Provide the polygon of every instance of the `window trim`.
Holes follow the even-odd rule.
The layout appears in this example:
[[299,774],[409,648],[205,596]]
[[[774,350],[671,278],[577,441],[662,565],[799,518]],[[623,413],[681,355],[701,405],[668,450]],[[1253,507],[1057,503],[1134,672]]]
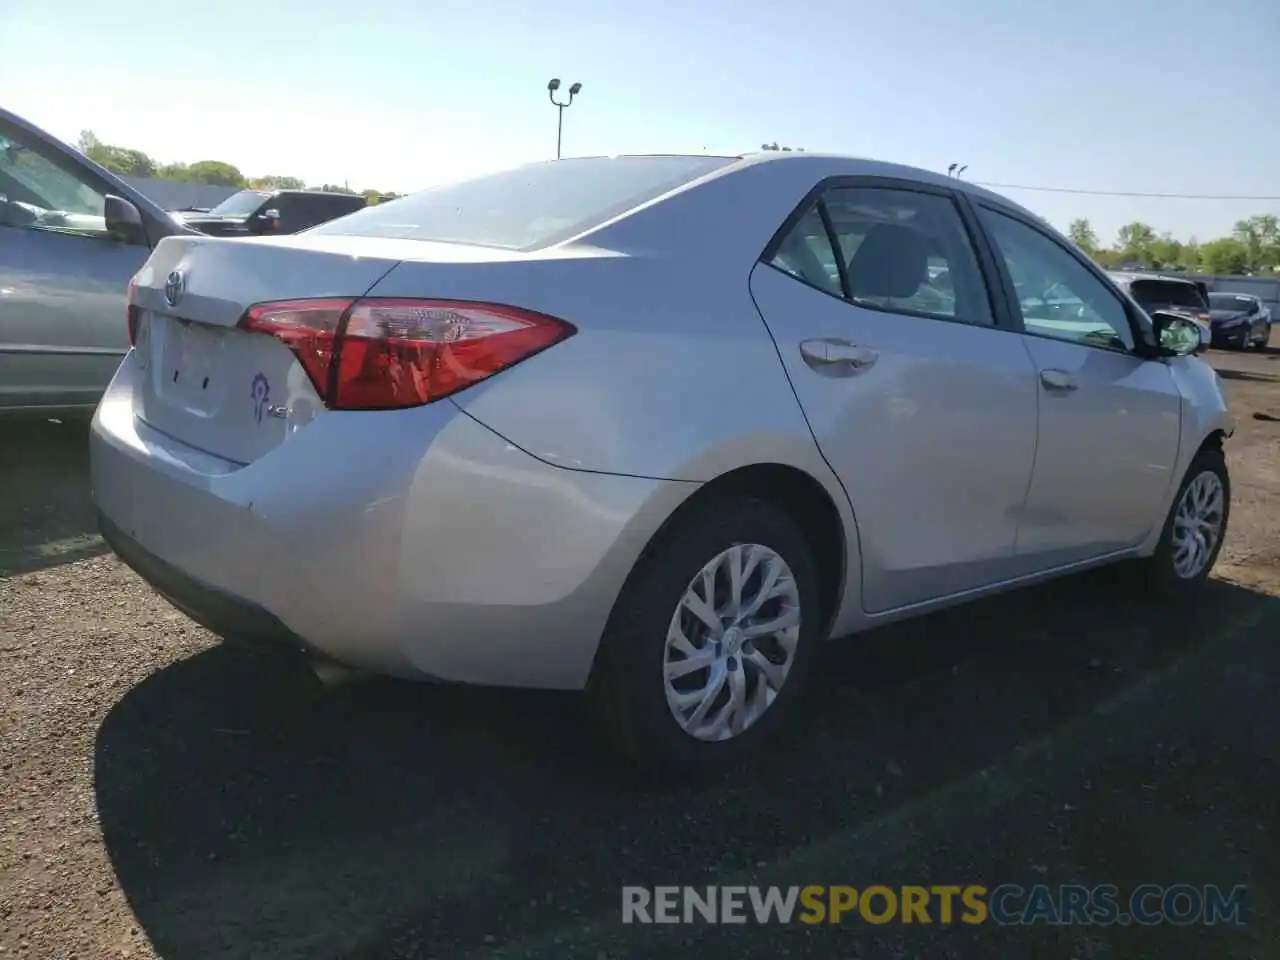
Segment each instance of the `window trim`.
[[[965,202],[972,207],[977,227],[982,231],[983,241],[989,248],[1005,301],[1016,329],[1025,336],[1072,344],[1090,349],[1147,360],[1156,358],[1158,354],[1150,328],[1135,316],[1136,305],[1099,266],[1086,258],[1082,258],[1060,238],[1045,230],[1043,226],[1019,210],[985,199],[976,199],[966,196]],[[1067,256],[1082,267],[1116,298],[1124,314],[1134,341],[1134,348],[1113,348],[1052,336],[1027,329],[1012,279],[994,237],[979,215],[982,210],[1008,218],[1030,229],[1056,246]]]
[[[849,306],[883,313],[958,324],[973,328],[1021,332],[1020,314],[1011,313],[998,274],[991,273],[997,266],[991,253],[985,246],[976,215],[967,207],[963,192],[939,185],[905,178],[871,175],[846,175],[826,177],[808,191],[771,237],[758,258],[758,262],[829,296],[837,295],[817,287],[776,266],[771,262],[787,237],[812,208],[817,207],[834,254],[840,275],[842,295],[837,297]],[[855,301],[851,294],[843,253],[826,208],[825,197],[831,190],[859,188],[925,194],[948,200],[956,213],[975,260],[981,289],[985,294],[991,318],[990,324],[975,323],[958,317],[922,312],[900,307],[888,308]]]

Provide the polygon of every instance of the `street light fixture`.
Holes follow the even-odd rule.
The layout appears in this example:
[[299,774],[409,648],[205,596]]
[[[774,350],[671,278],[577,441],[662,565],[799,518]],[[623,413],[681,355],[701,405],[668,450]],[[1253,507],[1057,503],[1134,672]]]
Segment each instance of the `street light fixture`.
[[557,141],[557,149],[556,158],[561,159],[562,128],[563,124],[563,110],[571,105],[575,96],[579,94],[582,88],[582,84],[578,82],[573,83],[569,88],[567,101],[561,102],[556,99],[555,94],[560,88],[561,82],[559,78],[553,78],[548,83],[547,88],[550,102],[558,108]]

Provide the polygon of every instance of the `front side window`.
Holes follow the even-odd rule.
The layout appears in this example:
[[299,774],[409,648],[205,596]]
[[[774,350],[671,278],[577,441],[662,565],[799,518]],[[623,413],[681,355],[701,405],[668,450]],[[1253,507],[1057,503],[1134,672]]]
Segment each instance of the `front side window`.
[[901,189],[872,187],[838,187],[828,191],[824,199],[840,255],[845,262],[851,300],[858,305],[882,310],[990,326],[994,321],[980,269],[963,222],[952,200],[942,195]]
[[980,213],[1011,278],[1026,331],[1032,334],[1115,350],[1133,350],[1134,338],[1123,302],[1072,254],[1043,233],[1016,219],[983,207]]
[[107,236],[104,214],[105,195],[93,186],[69,164],[42,144],[21,138],[19,131],[0,131],[0,224],[54,232],[101,237]]

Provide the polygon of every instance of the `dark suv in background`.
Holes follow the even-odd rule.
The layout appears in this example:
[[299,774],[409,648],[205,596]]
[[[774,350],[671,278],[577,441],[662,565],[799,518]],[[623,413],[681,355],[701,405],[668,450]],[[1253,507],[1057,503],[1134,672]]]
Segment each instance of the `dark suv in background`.
[[365,196],[322,191],[290,190],[272,191],[247,189],[236,193],[208,211],[171,211],[171,215],[188,227],[209,235],[224,236],[291,234],[362,209],[367,203]]

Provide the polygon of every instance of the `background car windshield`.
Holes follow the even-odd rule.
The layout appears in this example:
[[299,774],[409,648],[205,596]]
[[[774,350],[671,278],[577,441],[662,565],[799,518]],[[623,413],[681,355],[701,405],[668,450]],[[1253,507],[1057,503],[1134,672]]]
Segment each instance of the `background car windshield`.
[[572,159],[539,163],[434,188],[389,203],[373,206],[314,229],[314,233],[440,241],[520,250],[537,248],[560,242],[733,162],[729,157],[655,156]]
[[241,191],[223,201],[211,209],[210,213],[218,216],[241,217],[248,216],[258,209],[269,194],[256,191]]
[[1134,280],[1130,288],[1130,295],[1145,309],[1168,307],[1180,307],[1201,310],[1206,306],[1197,288],[1192,284],[1158,280]]
[[1212,293],[1209,298],[1211,307],[1217,310],[1249,310],[1256,304],[1254,298],[1243,295],[1223,293]]

